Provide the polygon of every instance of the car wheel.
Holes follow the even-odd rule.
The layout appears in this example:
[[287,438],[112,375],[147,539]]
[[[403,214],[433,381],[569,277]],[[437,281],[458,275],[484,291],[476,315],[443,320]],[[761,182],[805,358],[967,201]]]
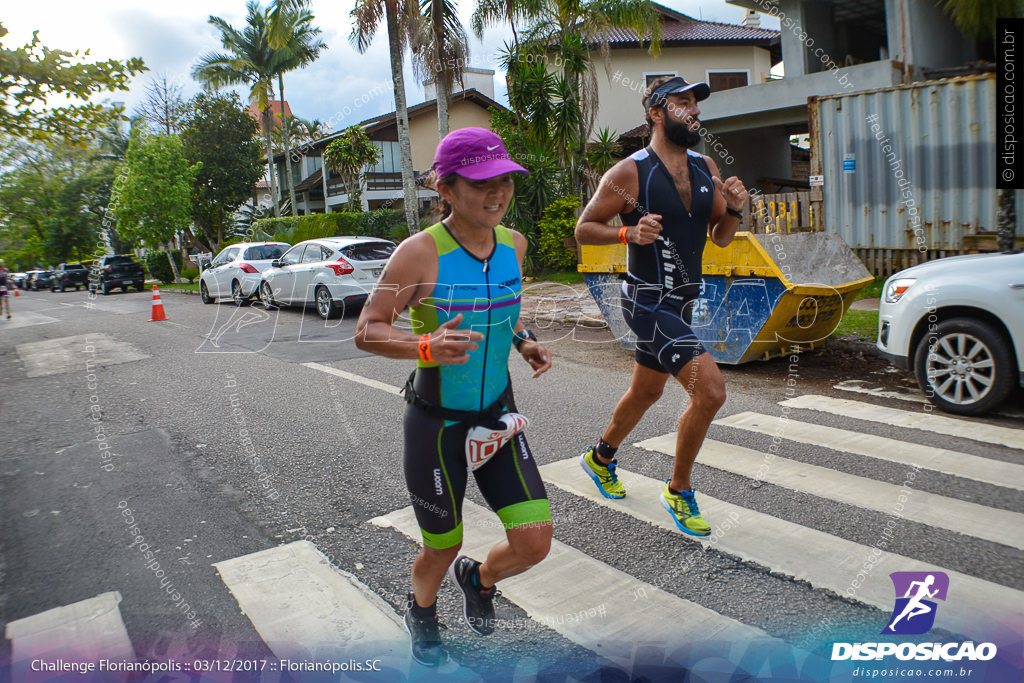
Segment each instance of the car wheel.
[[919,384],[931,403],[946,412],[962,415],[975,415],[985,413],[1004,401],[1013,387],[1013,371],[1010,347],[1003,335],[986,322],[970,318],[952,318],[941,323],[920,341],[915,356],[915,371]]
[[103,296],[104,295],[109,295],[111,289],[108,283],[102,283],[101,287]]
[[51,285],[50,289],[52,294],[57,292],[57,290],[56,286],[52,285]]
[[206,283],[201,281],[200,288],[200,294],[201,300],[203,304],[211,304],[215,301],[209,294],[208,289]]
[[[66,291],[66,286],[63,282],[60,286],[60,290],[62,293]],[[76,287],[76,292],[77,290],[77,285]]]
[[122,292],[127,293],[129,290],[129,285],[126,284],[121,286]]
[[331,319],[337,317],[341,312],[341,308],[334,301],[327,287],[322,284],[315,289],[315,302],[317,311],[320,317],[325,320]]
[[145,286],[144,282],[140,282],[136,284],[136,287],[138,292],[142,292],[144,290]]
[[272,289],[268,282],[263,281],[260,286],[259,291],[261,300],[266,308],[279,308],[279,304],[274,299]]
[[241,307],[249,304],[249,297],[243,296],[240,283],[236,280],[232,282],[232,298],[236,306]]

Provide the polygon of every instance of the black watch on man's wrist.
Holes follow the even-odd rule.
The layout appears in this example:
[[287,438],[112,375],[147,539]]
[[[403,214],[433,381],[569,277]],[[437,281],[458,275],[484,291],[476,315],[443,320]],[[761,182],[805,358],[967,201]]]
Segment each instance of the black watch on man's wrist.
[[735,210],[727,206],[726,213],[739,219],[742,219],[743,215],[741,211]]
[[518,352],[521,343],[528,340],[533,341],[537,341],[536,335],[531,331],[527,329],[522,330],[514,333],[513,339]]

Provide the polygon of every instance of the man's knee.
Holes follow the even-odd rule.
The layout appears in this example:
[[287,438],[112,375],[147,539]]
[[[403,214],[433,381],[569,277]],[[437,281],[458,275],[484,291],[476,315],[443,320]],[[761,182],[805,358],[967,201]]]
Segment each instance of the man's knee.
[[631,403],[642,405],[649,407],[655,403],[661,398],[663,391],[663,385],[658,386],[632,385],[629,390]]
[[726,398],[726,390],[724,380],[717,378],[715,380],[706,382],[694,392],[693,400],[701,407],[711,412],[716,412],[724,405]]
[[453,546],[441,549],[423,545],[422,550],[425,559],[432,563],[450,565],[458,555],[462,545],[461,542]]

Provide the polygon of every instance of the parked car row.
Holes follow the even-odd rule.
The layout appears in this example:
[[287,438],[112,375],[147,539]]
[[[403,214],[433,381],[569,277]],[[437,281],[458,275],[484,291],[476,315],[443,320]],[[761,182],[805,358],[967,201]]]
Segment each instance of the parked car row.
[[258,297],[267,306],[274,307],[286,305],[304,306],[313,303],[322,319],[336,318],[349,306],[363,303],[397,245],[387,240],[367,237],[328,237],[300,242],[294,246],[278,242],[255,242],[230,246],[221,251],[200,276],[200,293],[203,303],[209,304],[221,297],[231,297],[239,307]]
[[105,296],[118,287],[125,291],[134,286],[139,291],[144,290],[144,272],[142,266],[131,255],[108,255],[101,258],[100,264],[77,262],[62,263],[54,270],[39,269],[9,274],[9,278],[13,285],[21,289],[36,291],[47,288],[54,292],[61,292],[73,287],[76,291],[86,286],[92,291],[100,290]]

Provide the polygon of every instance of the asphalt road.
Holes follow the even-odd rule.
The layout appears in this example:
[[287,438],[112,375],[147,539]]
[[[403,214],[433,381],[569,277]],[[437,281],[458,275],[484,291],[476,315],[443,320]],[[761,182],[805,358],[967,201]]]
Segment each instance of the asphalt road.
[[[120,614],[138,657],[271,656],[271,650],[212,565],[303,538],[400,613],[417,544],[401,533],[368,521],[410,506],[401,471],[402,398],[376,386],[325,371],[330,368],[394,388],[403,384],[412,364],[368,356],[353,347],[354,314],[326,324],[312,310],[237,308],[229,301],[206,306],[195,296],[164,292],[165,322],[150,322],[151,292],[91,298],[84,292],[26,293],[14,299],[13,320],[0,322],[0,419],[2,526],[0,541],[0,618],[5,624],[115,590],[121,595]],[[629,576],[798,647],[816,648],[820,639],[876,640],[889,611],[716,546],[711,546],[549,484],[556,539]],[[921,404],[834,389],[840,381],[892,388],[908,383],[876,359],[855,350],[724,369],[729,397],[719,419],[748,412],[882,437],[900,443],[947,449],[999,463],[1024,464],[1024,448],[806,409],[784,409],[779,402],[803,395],[832,397],[922,414]],[[518,406],[530,417],[529,440],[542,466],[571,458],[598,437],[629,379],[632,358],[602,331],[550,326],[537,330],[556,356],[553,370],[532,380],[525,365],[513,357],[511,367]],[[693,470],[698,493],[868,547],[875,544],[891,515],[819,492],[765,481],[701,462]],[[465,679],[494,670],[512,676],[519,661],[564,678],[608,663],[556,627],[511,628],[484,642],[461,627],[455,591],[446,583],[439,601],[446,642]],[[1024,589],[1024,551],[1011,543],[903,518],[888,551],[1001,586],[1015,605]],[[877,454],[850,453],[840,445],[785,440],[779,454],[791,461],[897,486],[906,480],[908,465]],[[620,468],[660,481],[671,472],[671,456],[636,444],[672,432],[686,399],[682,388],[671,385],[620,451]],[[926,469],[914,480],[913,490],[1006,513],[1024,513],[1021,487]],[[724,447],[768,453],[773,436],[715,423],[707,436]],[[1022,432],[1019,397],[1009,415],[962,421]],[[528,624],[528,613],[511,600],[498,599],[499,617]],[[145,542],[165,573],[160,578],[140,547]],[[183,598],[168,597],[165,578]],[[485,505],[472,484],[468,499]],[[128,513],[139,531],[129,532]]]

